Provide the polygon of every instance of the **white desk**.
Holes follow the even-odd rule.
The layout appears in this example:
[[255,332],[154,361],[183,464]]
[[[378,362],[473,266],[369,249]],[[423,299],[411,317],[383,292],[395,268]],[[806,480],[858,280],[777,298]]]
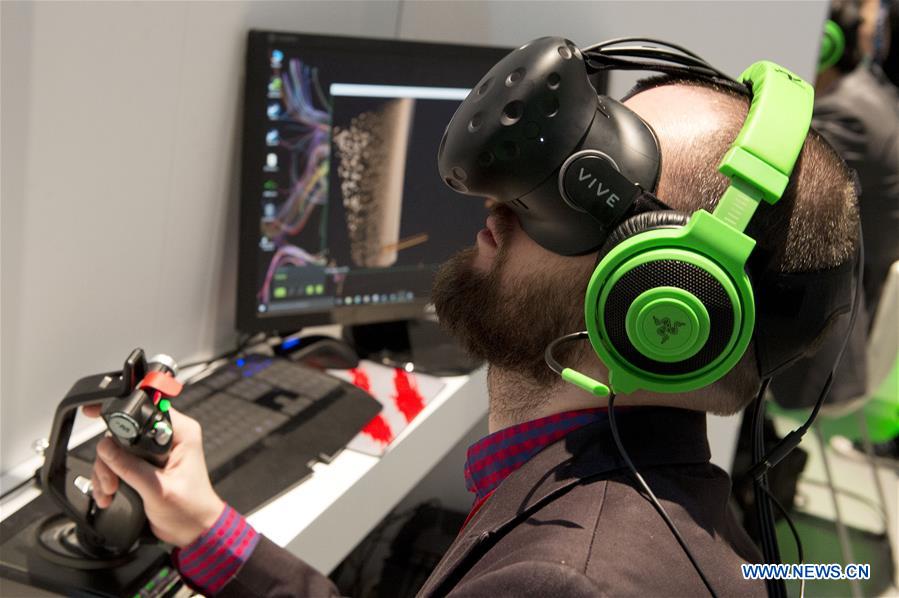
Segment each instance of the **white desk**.
[[315,464],[313,476],[251,514],[248,519],[257,530],[324,573],[333,570],[350,552],[487,412],[486,371],[481,369],[468,376],[444,378],[446,386],[393,442],[386,453],[380,458],[345,449],[329,464]]

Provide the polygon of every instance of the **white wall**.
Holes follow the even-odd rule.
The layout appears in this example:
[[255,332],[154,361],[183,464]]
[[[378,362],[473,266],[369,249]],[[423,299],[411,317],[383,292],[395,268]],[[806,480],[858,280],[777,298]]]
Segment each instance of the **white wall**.
[[[655,1],[626,0],[612,1],[545,1],[521,2],[480,0],[471,2],[408,2],[403,5],[401,35],[405,38],[517,46],[528,40],[545,35],[562,35],[582,46],[615,37],[640,35],[654,37],[686,46],[723,70],[735,76],[755,60],[769,59],[780,63],[808,79],[814,75],[820,36],[827,9],[827,2],[819,0],[766,2],[757,0]],[[628,87],[613,87],[621,95]]]
[[733,74],[762,56],[781,62],[805,76],[812,76],[825,1],[810,2],[251,2],[118,2],[2,3],[2,97],[0,255],[0,358],[0,473],[30,456],[30,443],[48,432],[53,408],[78,376],[119,367],[128,350],[137,346],[186,360],[227,348],[234,338],[234,280],[241,75],[246,30],[252,27],[295,31],[453,41],[513,46],[543,34],[562,34],[581,44],[625,34],[655,35],[685,44]]

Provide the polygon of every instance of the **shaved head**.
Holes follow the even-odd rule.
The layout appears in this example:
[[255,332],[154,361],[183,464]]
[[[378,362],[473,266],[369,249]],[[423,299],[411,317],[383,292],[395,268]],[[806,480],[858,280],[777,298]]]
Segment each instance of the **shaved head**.
[[[749,98],[729,88],[717,86],[702,80],[679,80],[668,77],[656,77],[639,82],[624,103],[656,130],[661,148],[662,164],[657,196],[674,209],[690,213],[701,208],[711,212],[729,184],[728,178],[718,172],[718,164],[741,130],[749,109]],[[841,159],[816,131],[810,129],[783,197],[773,206],[761,205],[746,232],[758,242],[753,257],[759,268],[787,272],[806,272],[836,267],[852,259],[856,249],[858,225],[857,199],[852,175]],[[741,361],[723,378],[711,386],[664,403],[669,405],[696,408],[727,415],[743,409],[753,398],[761,385],[752,344]]]
[[[701,208],[712,212],[730,181],[717,170],[718,164],[743,126],[749,107],[749,98],[730,89],[699,81],[681,81],[663,77],[642,82],[624,103],[651,125],[658,135],[663,159],[657,195],[674,209],[691,212]],[[782,199],[775,206],[761,205],[747,232],[759,243],[756,252],[765,255],[770,268],[783,272],[806,272],[836,267],[852,259],[857,241],[858,216],[854,178],[843,161],[815,130],[810,130]]]

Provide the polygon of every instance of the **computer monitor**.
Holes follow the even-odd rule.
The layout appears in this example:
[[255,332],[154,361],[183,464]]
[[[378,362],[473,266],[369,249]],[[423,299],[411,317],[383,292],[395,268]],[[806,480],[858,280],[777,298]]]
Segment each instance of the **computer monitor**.
[[324,323],[361,324],[414,318],[423,315],[436,267],[461,248],[472,245],[486,218],[483,202],[458,196],[440,180],[435,157],[445,127],[471,87],[510,50],[499,48],[251,31],[247,50],[244,109],[237,317],[238,328],[245,332],[284,332]]

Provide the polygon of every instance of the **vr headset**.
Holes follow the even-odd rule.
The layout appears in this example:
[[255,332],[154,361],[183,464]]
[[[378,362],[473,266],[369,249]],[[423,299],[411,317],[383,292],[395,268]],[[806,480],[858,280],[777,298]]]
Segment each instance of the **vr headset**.
[[[719,379],[737,363],[754,338],[761,378],[771,377],[819,345],[848,334],[855,270],[852,263],[824,271],[783,274],[770,267],[768,256],[753,251],[751,219],[758,207],[779,202],[808,132],[814,95],[812,87],[789,70],[768,61],[756,62],[735,81],[688,50],[675,45],[642,38],[621,38],[582,49],[563,37],[543,37],[516,49],[493,67],[470,92],[450,122],[438,150],[439,171],[445,182],[459,193],[491,197],[514,210],[525,232],[544,248],[562,255],[598,254],[598,261],[585,298],[587,337],[610,371],[611,387],[622,394],[641,388],[662,392],[679,392],[701,388]],[[652,127],[619,101],[597,93],[590,79],[606,70],[644,70],[711,81],[752,99],[743,129],[718,167],[731,183],[713,211],[677,212],[655,196],[663,155]],[[577,372],[559,368],[564,379],[600,395],[609,391],[604,385]]]

